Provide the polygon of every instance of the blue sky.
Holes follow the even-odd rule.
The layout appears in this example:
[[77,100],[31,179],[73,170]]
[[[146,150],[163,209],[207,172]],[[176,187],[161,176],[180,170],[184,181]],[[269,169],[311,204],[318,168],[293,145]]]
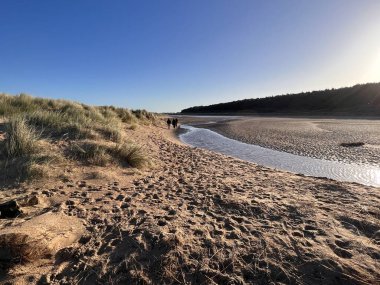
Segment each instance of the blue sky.
[[68,99],[95,105],[114,105],[132,108],[145,108],[152,111],[179,111],[186,107],[287,93],[353,85],[359,83],[380,81],[380,1],[374,0],[265,0],[261,1],[249,0],[153,0],[119,1],[71,0],[59,1],[1,0],[0,5],[0,92],[15,94],[23,92],[36,96]]

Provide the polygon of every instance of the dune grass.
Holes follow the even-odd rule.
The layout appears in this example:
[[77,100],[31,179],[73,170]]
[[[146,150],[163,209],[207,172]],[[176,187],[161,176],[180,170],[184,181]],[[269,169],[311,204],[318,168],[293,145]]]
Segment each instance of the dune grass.
[[101,133],[104,138],[111,141],[117,142],[121,142],[122,140],[122,134],[121,130],[122,128],[121,124],[117,123],[118,124],[112,124],[106,125],[98,129],[98,132]]
[[33,127],[29,126],[24,116],[20,115],[13,115],[5,125],[5,131],[7,135],[4,141],[1,142],[0,147],[0,169],[1,173],[0,177],[4,179],[16,179],[20,181],[34,179],[38,179],[46,176],[48,171],[45,165],[52,161],[51,156],[43,154],[39,142],[40,136]]
[[79,143],[75,143],[69,147],[69,156],[74,159],[86,162],[86,163],[101,166],[105,166],[109,163],[110,159],[108,152],[108,148],[98,143],[94,142],[83,142]]
[[60,150],[55,148],[58,153],[54,156],[75,161],[84,162],[88,165],[105,166],[116,161],[123,166],[140,168],[145,165],[148,160],[142,149],[138,146],[125,142],[124,129],[136,129],[138,124],[146,124],[152,122],[156,119],[155,115],[144,110],[132,110],[110,106],[102,106],[96,107],[70,101],[36,98],[23,94],[12,96],[5,94],[0,94],[0,119],[3,118],[0,124],[4,126],[5,138],[0,144],[0,169],[4,177],[21,179],[41,178],[48,172],[46,166],[56,161],[53,154],[46,154],[39,144],[42,140],[51,145],[58,144],[59,140],[68,142],[66,149]]
[[15,116],[17,117],[12,117],[6,125],[6,130],[7,136],[4,142],[4,146],[3,150],[4,154],[7,158],[26,157],[29,156],[38,151],[38,142],[39,136],[33,128],[27,125],[25,118],[21,116]]
[[122,164],[125,164],[129,166],[137,168],[141,168],[145,166],[148,162],[148,159],[142,147],[132,144],[122,143],[124,144],[119,144],[114,147],[111,151],[114,157],[118,159]]
[[136,145],[132,143],[119,143],[112,145],[105,145],[99,142],[94,142],[84,141],[82,142],[77,142],[71,145],[68,151],[68,155],[70,158],[84,162],[88,164],[103,166],[114,163],[115,162],[119,162],[123,166],[137,168],[141,168],[145,166],[149,161],[142,147]]
[[44,136],[63,136],[72,139],[77,139],[92,138],[97,134],[108,140],[120,142],[122,138],[122,123],[150,122],[155,120],[155,115],[145,110],[132,110],[110,106],[95,107],[69,101],[38,98],[34,98],[25,94],[21,94],[17,96],[11,96],[4,94],[0,94],[0,116],[9,117],[15,115],[21,115],[25,116],[26,122],[37,129],[41,130]]

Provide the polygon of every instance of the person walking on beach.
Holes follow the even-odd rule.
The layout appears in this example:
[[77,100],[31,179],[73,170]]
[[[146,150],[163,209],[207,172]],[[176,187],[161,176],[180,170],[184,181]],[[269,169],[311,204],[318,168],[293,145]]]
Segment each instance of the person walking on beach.
[[174,127],[177,128],[178,126],[178,118],[175,118],[174,121],[175,122]]
[[175,124],[175,118],[173,118],[172,121],[173,128],[175,129],[176,125]]
[[172,122],[169,117],[167,120],[167,125],[169,130],[170,128],[170,126]]

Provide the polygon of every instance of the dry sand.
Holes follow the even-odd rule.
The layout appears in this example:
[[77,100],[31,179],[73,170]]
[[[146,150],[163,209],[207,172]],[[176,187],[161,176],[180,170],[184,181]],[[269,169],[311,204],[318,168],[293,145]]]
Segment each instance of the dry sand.
[[[380,120],[338,119],[314,119],[255,117],[242,117],[237,119],[222,121],[223,117],[209,118],[185,118],[184,121],[195,125],[202,123],[200,126],[213,130],[230,138],[257,145],[273,149],[300,155],[323,159],[350,162],[371,164],[380,166]],[[352,143],[354,142],[361,142],[365,145],[358,147],[344,147],[340,145],[343,143]],[[208,121],[214,121],[217,123],[211,124],[202,124]]]
[[[128,131],[135,140],[144,143],[155,163],[153,167],[137,173],[106,168],[96,169],[104,174],[103,179],[87,179],[89,170],[81,166],[64,171],[71,177],[64,181],[51,181],[36,185],[25,185],[0,192],[0,202],[16,198],[23,207],[24,214],[17,218],[0,220],[0,238],[16,225],[21,228],[23,223],[29,223],[42,214],[51,213],[68,216],[85,227],[80,240],[71,240],[71,245],[67,245],[67,240],[50,255],[36,260],[31,259],[15,264],[0,263],[3,267],[0,284],[280,284],[380,284],[380,192],[377,188],[308,177],[270,169],[201,149],[195,149],[181,144],[173,137],[173,133],[160,127],[149,126]],[[67,235],[72,236],[72,230],[67,229]]]

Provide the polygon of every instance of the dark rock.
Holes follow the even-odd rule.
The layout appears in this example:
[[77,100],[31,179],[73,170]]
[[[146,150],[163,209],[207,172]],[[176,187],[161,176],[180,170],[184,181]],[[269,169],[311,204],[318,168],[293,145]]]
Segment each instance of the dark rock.
[[18,204],[15,200],[13,200],[0,204],[0,218],[14,218],[21,214],[22,212]]

